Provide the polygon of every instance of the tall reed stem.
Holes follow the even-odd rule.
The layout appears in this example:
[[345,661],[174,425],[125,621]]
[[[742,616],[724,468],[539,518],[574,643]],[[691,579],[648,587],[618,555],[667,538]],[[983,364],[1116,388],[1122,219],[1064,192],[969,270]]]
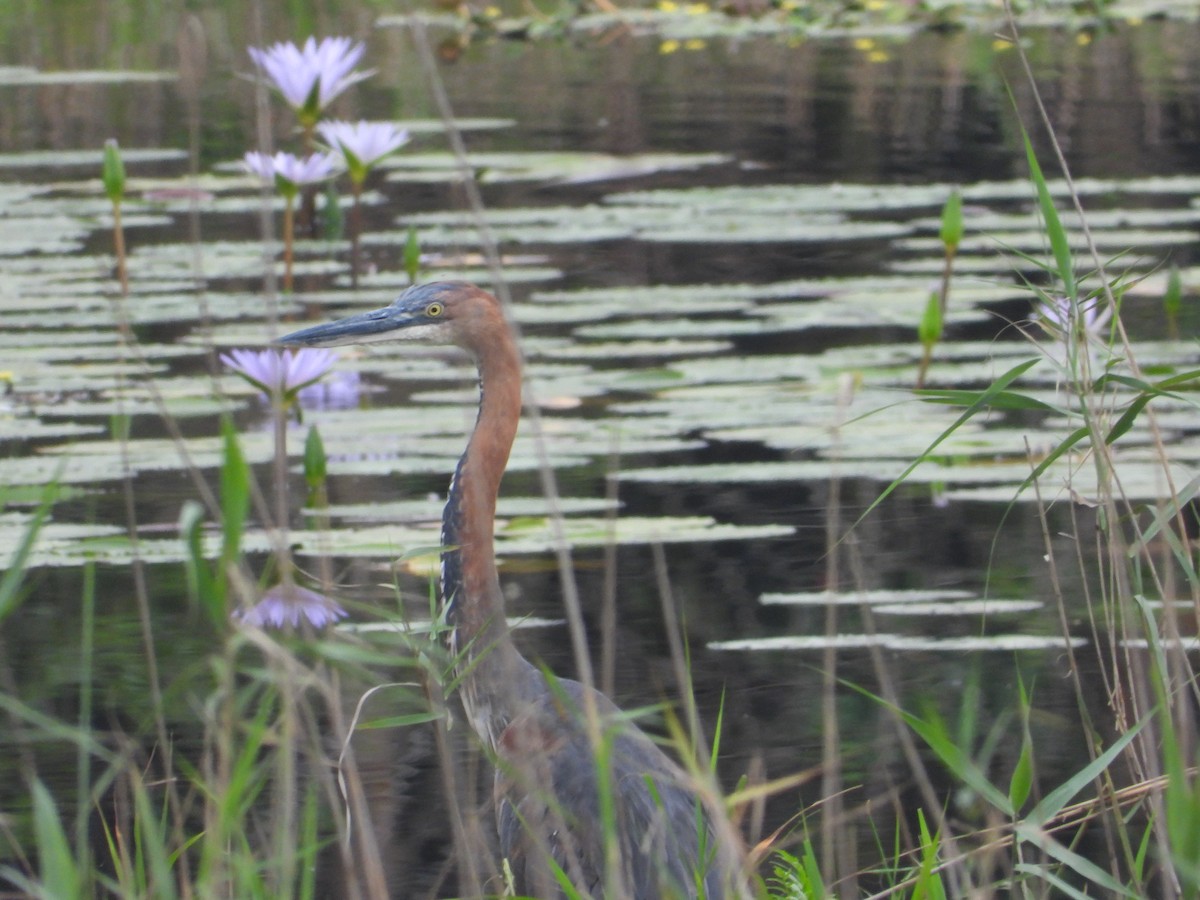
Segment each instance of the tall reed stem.
[[293,195],[288,195],[285,200],[284,221],[283,229],[285,269],[283,288],[286,293],[291,293],[293,289],[293,249],[295,225],[295,199]]
[[126,259],[126,248],[124,236],[120,202],[113,202],[113,219],[114,251],[116,258],[117,274],[121,289],[122,296],[127,297],[129,293],[129,288]]
[[362,231],[362,221],[361,198],[363,186],[362,182],[352,181],[353,201],[354,199],[351,226],[351,258],[352,288],[356,290],[358,286],[358,279],[360,268],[360,239]]

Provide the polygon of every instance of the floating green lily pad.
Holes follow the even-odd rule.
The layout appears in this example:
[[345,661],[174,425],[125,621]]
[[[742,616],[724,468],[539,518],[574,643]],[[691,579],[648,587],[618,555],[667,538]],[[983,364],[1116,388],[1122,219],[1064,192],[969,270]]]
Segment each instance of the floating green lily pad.
[[[405,272],[384,270],[359,276],[359,287],[366,290],[386,290],[398,293],[411,285]],[[425,280],[450,281],[465,281],[478,284],[488,284],[492,274],[485,268],[452,268],[448,267],[429,271]],[[554,280],[561,277],[561,271],[547,267],[525,266],[505,266],[504,279],[511,284]],[[345,286],[350,284],[350,276],[342,276],[336,279],[337,284]]]
[[[336,504],[317,510],[307,510],[308,515],[326,515],[333,519],[351,522],[431,522],[440,521],[446,498],[435,495],[417,499],[388,501],[373,503]],[[548,516],[549,500],[541,497],[510,497],[500,496],[496,515],[502,518]],[[619,506],[603,498],[559,497],[556,502],[559,512],[564,515],[601,512],[615,509]]]
[[[639,177],[667,172],[687,171],[730,162],[730,157],[720,154],[684,154],[654,153],[619,156],[599,153],[544,152],[484,152],[471,154],[470,163],[474,176],[484,183],[520,181],[543,181],[570,184],[578,184]],[[461,174],[456,157],[449,153],[409,153],[393,155],[385,161],[389,181],[460,181]]]
[[884,615],[939,616],[981,616],[987,618],[999,615],[1011,615],[1036,611],[1042,608],[1044,604],[1035,600],[1022,600],[984,599],[976,599],[945,602],[879,604],[872,607],[874,613]]
[[7,417],[0,414],[0,441],[25,440],[41,440],[53,438],[71,438],[102,433],[106,430],[101,425],[88,425],[74,422],[48,423],[29,417]]
[[[600,548],[614,544],[689,543],[757,539],[790,535],[795,530],[788,526],[757,525],[746,526],[718,523],[707,517],[673,517],[651,518],[618,516],[614,518],[568,517],[562,521],[564,538],[574,548]],[[397,557],[413,547],[437,546],[440,528],[437,524],[431,523],[422,529],[393,525],[329,531],[296,531],[289,536],[299,553],[321,556]],[[523,518],[500,522],[497,531],[497,552],[501,556],[546,553],[556,547],[553,533],[546,520]]]
[[963,590],[934,589],[930,590],[907,590],[869,589],[868,590],[843,592],[829,591],[782,593],[767,593],[760,596],[760,602],[765,605],[811,606],[823,607],[829,605],[842,606],[852,606],[884,604],[894,605],[967,600],[975,596],[972,592]]
[[[824,214],[792,211],[789,215],[774,217],[760,210],[734,207],[713,209],[705,206],[675,206],[665,204],[636,207],[619,205],[495,211],[485,216],[490,229],[500,242],[532,243],[569,241],[574,242],[635,238],[646,241],[699,243],[722,242],[780,242],[793,243],[886,240],[911,233],[911,227],[899,222],[855,220],[831,213]],[[438,213],[403,217],[400,224],[417,226],[422,244],[473,246],[479,244],[474,222],[469,216]]]
[[581,344],[566,341],[546,342],[534,351],[537,356],[551,359],[592,360],[608,361],[616,359],[716,356],[728,353],[733,345],[730,341],[716,340],[702,340],[665,339],[661,340],[643,340]]
[[813,636],[783,636],[709,642],[708,647],[715,650],[736,651],[810,651],[830,649],[858,649],[876,647],[893,651],[964,653],[984,651],[998,651],[1007,652],[1059,650],[1087,646],[1087,639],[1015,634],[977,637],[925,638],[881,633],[882,634],[838,635],[833,637]]
[[[103,148],[99,146],[93,149],[81,150],[49,150],[6,153],[0,154],[0,168],[52,168],[90,166],[99,171],[103,160]],[[123,161],[126,165],[155,162],[183,161],[187,159],[187,151],[176,148],[141,148],[125,147],[120,150]],[[91,76],[95,81],[109,80],[116,83],[124,80],[122,76],[136,73],[113,72],[44,74],[37,77],[46,78],[62,76],[61,83],[69,83],[68,76],[77,75]],[[129,80],[164,80],[161,73],[142,73],[146,77]]]

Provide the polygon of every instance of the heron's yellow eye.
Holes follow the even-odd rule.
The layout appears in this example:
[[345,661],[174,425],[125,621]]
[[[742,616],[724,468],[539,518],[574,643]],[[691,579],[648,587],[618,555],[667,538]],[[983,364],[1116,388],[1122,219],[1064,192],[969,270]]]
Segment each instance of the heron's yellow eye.
[[440,302],[433,302],[428,305],[425,312],[428,317],[438,317],[443,313],[444,307]]

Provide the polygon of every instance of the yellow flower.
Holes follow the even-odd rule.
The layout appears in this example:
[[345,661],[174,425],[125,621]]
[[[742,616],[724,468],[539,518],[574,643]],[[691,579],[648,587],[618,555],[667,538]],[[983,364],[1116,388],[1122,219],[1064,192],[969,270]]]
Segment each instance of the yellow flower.
[[874,39],[864,37],[862,38],[858,38],[853,41],[854,48],[860,51],[866,52],[874,49],[876,45]]
[[685,11],[690,15],[705,15],[711,10],[708,4],[704,2],[689,3]]
[[883,50],[873,50],[867,54],[868,61],[872,63],[880,63],[887,62],[890,58],[890,54]]
[[501,16],[502,12],[498,6],[491,5],[484,8],[484,14],[489,18],[497,18]]
[[1125,21],[1129,25],[1135,27],[1142,25],[1144,21],[1142,17],[1138,16],[1128,16]]
[[667,39],[662,42],[659,47],[660,54],[670,54],[680,50],[680,41],[673,39]]
[[706,48],[706,42],[704,39],[695,38],[685,41],[683,49],[693,51],[700,50]]
[[1012,49],[1014,43],[1008,39],[1000,38],[992,40],[992,49],[996,52],[1000,52]]
[[1076,35],[1076,42],[1078,46],[1088,46],[1092,41],[1092,35],[1087,32],[1081,32]]
[[678,11],[678,4],[673,0],[660,0],[658,7],[659,11],[666,13],[672,13]]
[[886,0],[866,0],[864,5],[867,11],[877,12],[886,8],[888,4]]

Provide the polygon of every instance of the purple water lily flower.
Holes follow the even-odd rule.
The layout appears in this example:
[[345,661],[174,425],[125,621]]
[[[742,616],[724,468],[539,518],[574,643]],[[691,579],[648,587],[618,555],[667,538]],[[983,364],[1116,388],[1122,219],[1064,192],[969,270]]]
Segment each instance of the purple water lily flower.
[[290,42],[277,43],[267,48],[247,48],[251,58],[294,110],[307,131],[315,125],[322,109],[351,85],[369,76],[371,72],[354,72],[365,51],[364,44],[347,37],[327,37],[318,42],[311,35],[301,48]]
[[281,351],[273,349],[258,351],[239,349],[220,356],[222,362],[269,397],[279,396],[287,406],[294,401],[299,391],[317,381],[330,371],[337,358],[336,352],[323,348],[301,348],[293,351]]
[[[1055,295],[1038,306],[1036,321],[1048,334],[1059,339],[1072,332],[1074,323],[1072,304],[1069,298]],[[1088,337],[1100,337],[1112,318],[1112,309],[1098,298],[1087,300],[1082,300],[1077,303],[1077,308],[1084,335]]]
[[371,167],[410,141],[408,131],[389,122],[369,122],[361,120],[355,123],[344,121],[323,121],[316,127],[319,133],[328,145],[343,156],[352,181],[358,184],[362,183]]
[[346,617],[348,613],[334,600],[316,592],[296,585],[280,583],[268,589],[257,603],[248,609],[235,611],[234,615],[246,624],[261,628],[281,628],[287,625],[298,627],[303,620],[316,628],[322,628]]
[[256,151],[250,151],[243,156],[242,166],[247,172],[257,175],[265,181],[272,181],[284,196],[295,197],[302,186],[321,182],[333,176],[337,172],[336,156],[325,153],[316,153],[302,157],[286,152],[276,152],[273,156]]
[[272,180],[285,199],[283,234],[285,259],[284,290],[291,292],[293,284],[293,251],[295,228],[295,200],[302,186],[317,183],[331,177],[336,171],[335,157],[331,154],[315,153],[301,158],[290,153],[278,152],[272,156],[256,151],[250,151],[243,156],[242,166],[246,171],[257,175],[265,181]]
[[352,287],[357,289],[360,267],[360,241],[362,229],[361,197],[364,183],[371,167],[409,141],[408,131],[388,122],[360,121],[356,123],[341,121],[323,122],[317,127],[324,140],[342,156],[350,176],[354,202],[351,235],[351,265]]

